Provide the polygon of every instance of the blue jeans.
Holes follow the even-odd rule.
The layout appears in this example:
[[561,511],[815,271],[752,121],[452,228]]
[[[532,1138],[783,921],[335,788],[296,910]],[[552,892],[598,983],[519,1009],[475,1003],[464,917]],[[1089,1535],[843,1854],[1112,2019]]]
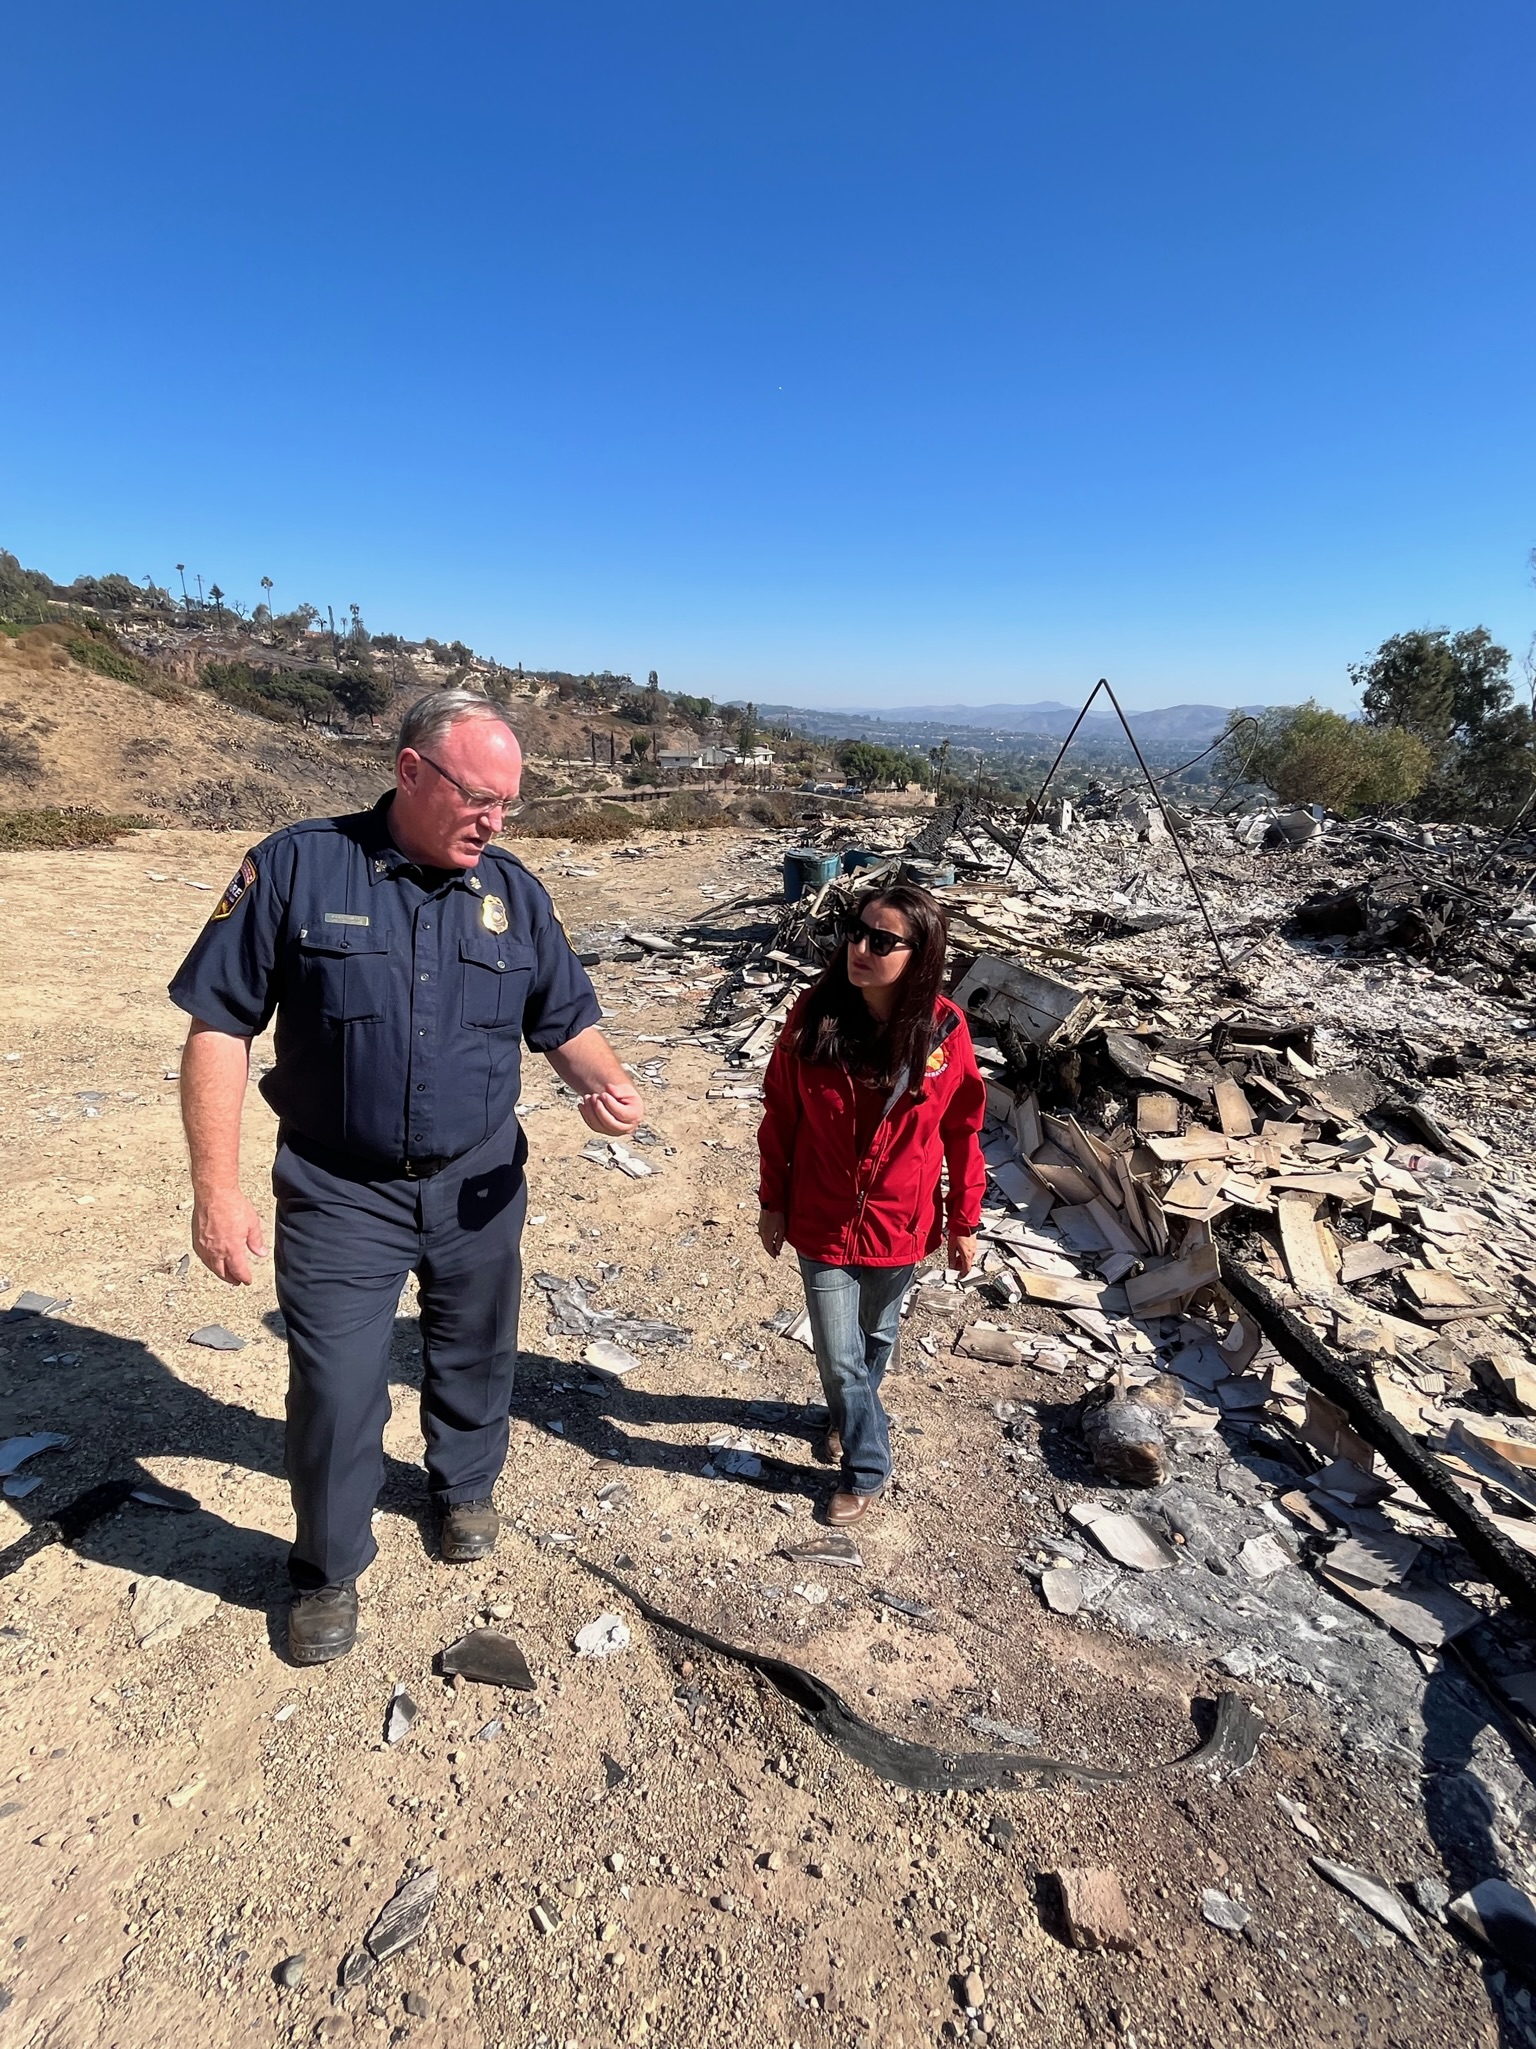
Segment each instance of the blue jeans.
[[799,1256],[817,1363],[832,1426],[840,1434],[843,1447],[842,1489],[862,1494],[877,1493],[890,1478],[892,1466],[888,1420],[878,1395],[899,1331],[901,1303],[916,1267],[844,1266],[824,1264]]

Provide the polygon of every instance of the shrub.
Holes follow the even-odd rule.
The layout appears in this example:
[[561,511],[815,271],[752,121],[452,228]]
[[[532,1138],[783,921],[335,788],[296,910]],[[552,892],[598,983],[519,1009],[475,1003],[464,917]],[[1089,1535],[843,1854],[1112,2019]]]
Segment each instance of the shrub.
[[[292,723],[296,718],[307,724],[330,717],[335,704],[332,689],[295,672],[257,667],[242,661],[211,661],[205,665],[201,676],[205,686],[222,701],[277,723]],[[341,681],[327,673],[327,683]]]
[[1426,785],[1434,762],[1429,748],[1421,738],[1399,727],[1371,725],[1323,708],[1310,700],[1301,706],[1274,709],[1264,713],[1256,728],[1233,720],[1222,744],[1227,771],[1269,787],[1283,803],[1321,804],[1344,815],[1403,806]]
[[538,804],[520,815],[513,823],[515,830],[505,835],[510,838],[539,838],[564,840],[577,844],[630,838],[642,826],[650,823],[649,817],[639,816],[631,809],[608,806],[589,807],[573,801]]
[[108,640],[87,633],[74,635],[64,642],[67,652],[80,665],[117,680],[139,684],[144,674],[143,665]]
[[42,756],[35,739],[29,734],[0,727],[0,779],[27,786],[40,782],[43,774]]
[[738,822],[734,815],[720,804],[717,799],[703,792],[685,792],[667,799],[643,813],[644,822],[661,830],[686,831],[734,827]]
[[131,815],[101,813],[88,810],[49,808],[30,811],[0,812],[0,851],[69,850],[107,845],[126,832],[148,829],[150,821]]

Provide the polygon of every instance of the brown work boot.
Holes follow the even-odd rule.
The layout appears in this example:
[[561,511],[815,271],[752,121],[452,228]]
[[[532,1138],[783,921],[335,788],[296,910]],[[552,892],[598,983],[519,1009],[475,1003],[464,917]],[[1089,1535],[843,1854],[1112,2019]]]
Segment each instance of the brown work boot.
[[813,1455],[820,1464],[840,1467],[843,1461],[843,1448],[840,1433],[836,1428],[830,1427],[813,1443]]
[[833,1526],[845,1526],[861,1519],[879,1496],[880,1489],[873,1493],[863,1494],[847,1491],[837,1491],[832,1497],[827,1512],[827,1523]]
[[289,1656],[296,1665],[310,1665],[331,1661],[347,1655],[355,1645],[358,1616],[358,1600],[355,1582],[349,1581],[294,1595],[289,1611],[288,1626]]
[[494,1549],[499,1529],[499,1518],[492,1500],[484,1500],[452,1504],[443,1511],[440,1530],[440,1555],[445,1562],[460,1563],[474,1562],[489,1556]]

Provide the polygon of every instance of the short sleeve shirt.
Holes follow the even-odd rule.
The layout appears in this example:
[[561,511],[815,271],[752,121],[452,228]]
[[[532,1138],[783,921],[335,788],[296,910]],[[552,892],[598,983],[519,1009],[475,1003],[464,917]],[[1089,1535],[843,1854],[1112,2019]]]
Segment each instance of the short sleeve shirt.
[[601,1007],[542,886],[510,853],[493,845],[470,871],[422,870],[394,843],[387,827],[392,793],[367,813],[295,824],[250,851],[169,987],[173,1003],[218,1031],[255,1037],[276,1014],[275,1064],[259,1085],[286,1133],[379,1163],[457,1157],[496,1132],[513,1114],[521,1086],[521,1048],[552,1052],[599,1020]]

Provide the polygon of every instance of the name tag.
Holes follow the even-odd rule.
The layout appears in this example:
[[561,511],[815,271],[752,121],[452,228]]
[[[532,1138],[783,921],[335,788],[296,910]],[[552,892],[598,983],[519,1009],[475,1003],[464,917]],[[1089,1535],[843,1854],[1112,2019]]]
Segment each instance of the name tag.
[[352,927],[368,927],[372,921],[368,915],[327,912],[323,914],[323,922],[328,925],[336,925]]

